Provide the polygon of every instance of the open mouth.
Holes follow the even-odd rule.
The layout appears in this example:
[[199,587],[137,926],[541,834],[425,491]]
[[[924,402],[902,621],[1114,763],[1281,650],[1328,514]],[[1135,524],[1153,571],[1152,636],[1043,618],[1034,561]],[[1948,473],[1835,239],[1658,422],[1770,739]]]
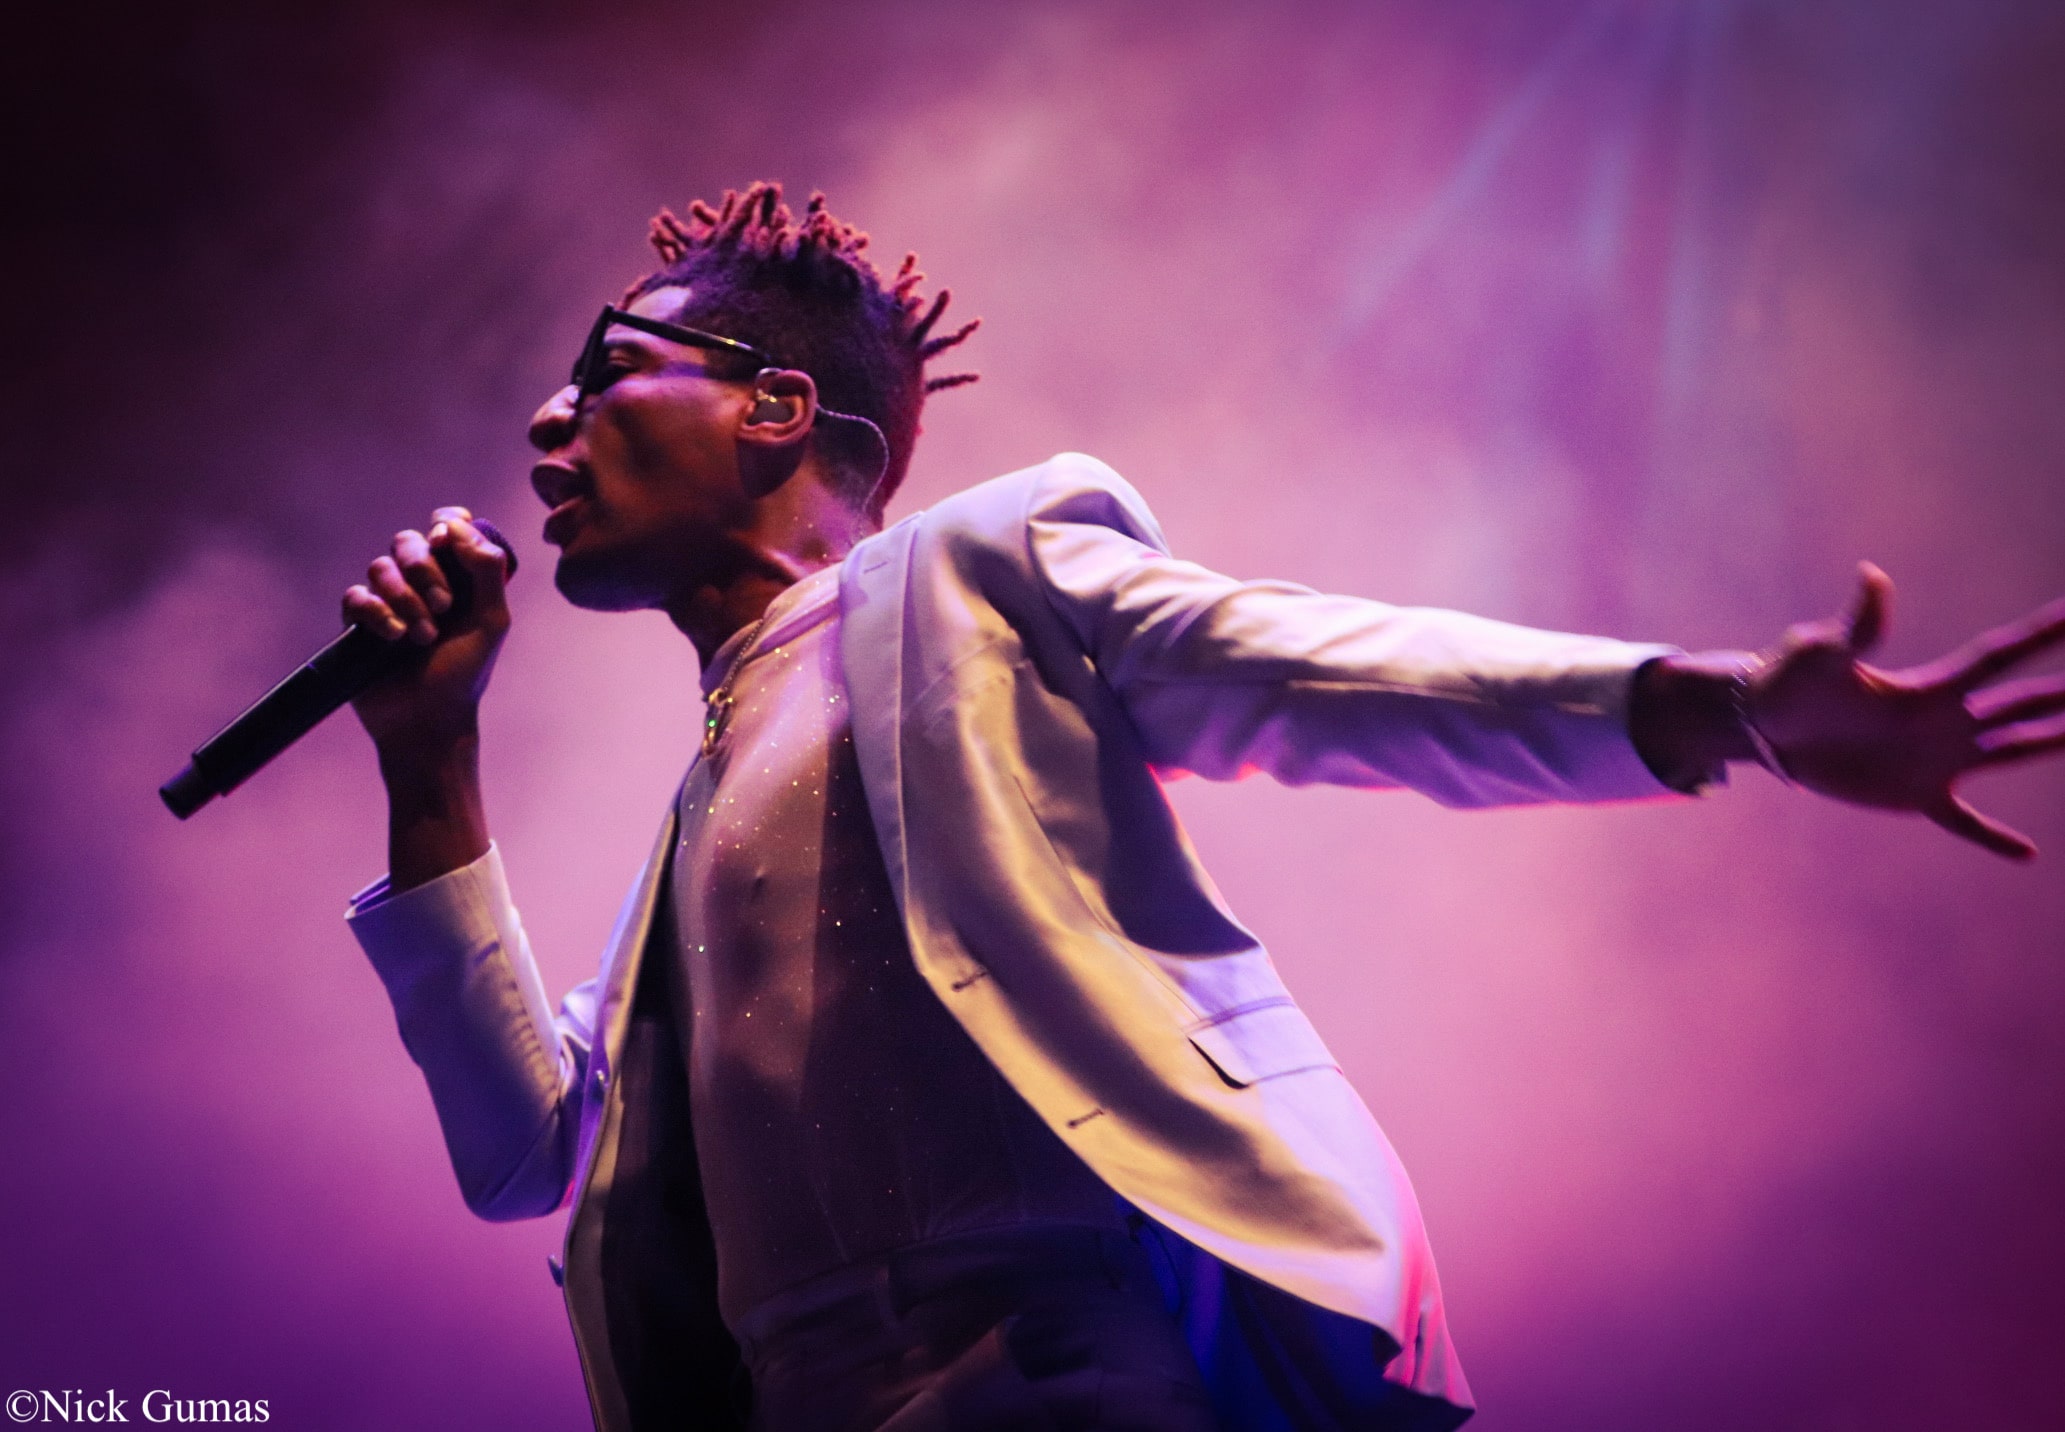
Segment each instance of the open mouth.
[[555,545],[564,545],[579,521],[579,510],[589,491],[588,480],[580,470],[566,463],[550,460],[535,464],[530,475],[533,488],[550,509],[543,528],[544,540]]
[[573,495],[555,506],[545,520],[542,534],[545,541],[556,546],[563,546],[571,537],[579,521],[579,512],[586,499],[580,495]]

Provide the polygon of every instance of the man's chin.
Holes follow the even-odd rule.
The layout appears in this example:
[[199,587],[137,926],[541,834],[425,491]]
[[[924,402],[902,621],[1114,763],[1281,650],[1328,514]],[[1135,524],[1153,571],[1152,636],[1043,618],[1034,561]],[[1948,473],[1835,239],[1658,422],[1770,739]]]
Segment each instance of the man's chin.
[[603,564],[563,551],[557,562],[554,577],[555,588],[573,605],[586,610],[609,612],[643,610],[655,605],[649,595],[635,585],[626,582],[621,573],[608,570]]

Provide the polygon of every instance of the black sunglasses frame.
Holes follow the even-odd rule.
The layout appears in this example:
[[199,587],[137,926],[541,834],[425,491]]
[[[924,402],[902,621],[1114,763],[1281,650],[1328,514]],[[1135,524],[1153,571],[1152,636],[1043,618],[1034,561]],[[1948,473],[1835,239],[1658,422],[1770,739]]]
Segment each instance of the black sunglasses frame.
[[606,336],[610,327],[619,325],[686,345],[730,354],[752,360],[757,368],[781,368],[788,366],[763,350],[737,340],[686,326],[649,318],[606,304],[591,329],[573,368],[570,380],[580,398],[590,397],[602,389],[593,382],[602,370]]

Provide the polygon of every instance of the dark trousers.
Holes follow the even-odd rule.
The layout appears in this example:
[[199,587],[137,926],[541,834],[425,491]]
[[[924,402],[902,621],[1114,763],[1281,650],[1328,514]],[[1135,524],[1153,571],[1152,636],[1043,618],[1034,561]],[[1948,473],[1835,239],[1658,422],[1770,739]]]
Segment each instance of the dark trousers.
[[1198,1369],[1169,1314],[1144,1252],[1123,1234],[1088,1227],[1046,1227],[987,1230],[919,1244],[833,1272],[769,1300],[742,1321],[739,1343],[753,1384],[752,1432],[1218,1432]]

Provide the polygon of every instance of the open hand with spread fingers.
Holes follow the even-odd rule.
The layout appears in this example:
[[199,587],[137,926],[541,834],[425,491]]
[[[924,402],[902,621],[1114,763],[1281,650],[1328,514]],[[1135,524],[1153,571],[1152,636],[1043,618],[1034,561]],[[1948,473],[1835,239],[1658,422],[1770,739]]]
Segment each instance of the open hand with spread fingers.
[[2026,836],[1977,811],[1953,789],[1964,774],[2065,749],[2065,673],[1994,684],[2023,661],[2065,642],[2065,598],[2051,603],[2022,618],[1981,634],[1940,660],[1900,670],[1882,670],[1861,660],[1880,640],[1887,625],[1894,584],[1878,567],[1863,563],[1859,595],[1847,616],[1794,626],[1745,678],[1740,715],[1787,777],[1804,788],[1858,805],[1921,812],[1942,828],[2013,860],[2031,859],[2037,848]]

